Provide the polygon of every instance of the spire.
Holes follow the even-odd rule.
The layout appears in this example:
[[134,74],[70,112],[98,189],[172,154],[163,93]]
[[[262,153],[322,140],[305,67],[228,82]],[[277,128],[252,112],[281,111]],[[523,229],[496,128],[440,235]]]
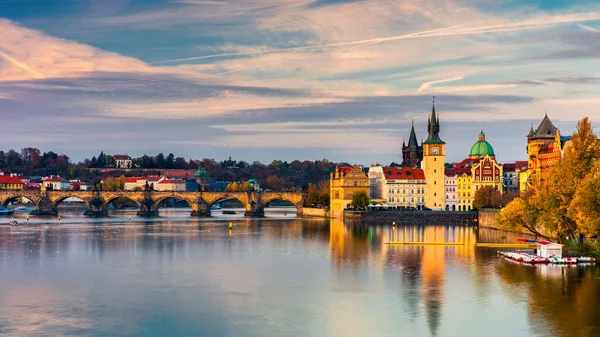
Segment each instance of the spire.
[[444,144],[444,142],[439,138],[440,124],[439,117],[436,116],[435,105],[435,95],[433,103],[431,115],[428,120],[428,137],[426,142],[424,143],[435,143]]
[[418,145],[414,127],[414,121],[413,124],[411,128],[411,132],[410,133],[408,146],[416,148]]
[[533,124],[531,124],[530,130],[527,136],[529,138],[533,137],[535,133],[533,128]]

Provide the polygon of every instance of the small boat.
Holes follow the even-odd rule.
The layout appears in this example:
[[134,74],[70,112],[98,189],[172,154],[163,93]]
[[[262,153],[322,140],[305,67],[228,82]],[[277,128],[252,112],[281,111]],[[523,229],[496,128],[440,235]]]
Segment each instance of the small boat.
[[591,263],[596,262],[596,259],[592,257],[585,257],[581,256],[576,258],[577,259],[577,263]]
[[221,205],[219,204],[214,204],[211,206],[211,210],[218,210],[222,209]]
[[6,208],[8,207],[0,206],[0,215],[11,215],[13,212],[13,210]]
[[573,264],[577,263],[577,259],[575,258],[569,257],[559,258],[555,257],[551,257],[550,259],[549,257],[549,262],[555,264]]
[[18,222],[15,220],[11,220],[10,222],[9,220],[9,225],[12,226],[19,226]]
[[223,209],[222,214],[236,214],[236,212],[232,210],[224,210]]

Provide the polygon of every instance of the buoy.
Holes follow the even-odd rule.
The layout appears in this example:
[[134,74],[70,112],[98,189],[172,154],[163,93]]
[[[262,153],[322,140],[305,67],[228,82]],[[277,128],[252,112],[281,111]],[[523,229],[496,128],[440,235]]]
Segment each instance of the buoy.
[[29,220],[29,216],[26,216],[26,220],[28,221]]
[[229,222],[229,228],[231,231],[232,227],[232,222]]
[[59,222],[61,219],[61,217],[59,215],[58,218]]
[[128,219],[131,220],[131,216],[129,216]]
[[394,220],[392,224],[394,227],[396,224],[396,222]]

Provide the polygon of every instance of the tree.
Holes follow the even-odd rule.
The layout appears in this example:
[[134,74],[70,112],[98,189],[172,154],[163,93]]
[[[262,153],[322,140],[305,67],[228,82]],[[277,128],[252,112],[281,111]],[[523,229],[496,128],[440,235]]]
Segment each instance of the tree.
[[501,230],[519,232],[526,230],[538,235],[542,235],[537,230],[536,225],[539,213],[537,209],[530,204],[527,199],[520,198],[516,198],[505,206],[495,219],[495,223]]
[[305,206],[309,207],[320,203],[320,194],[321,194],[319,189],[316,184],[309,183],[307,188],[307,192],[305,201]]
[[600,234],[600,162],[596,162],[594,169],[584,179],[576,190],[575,196],[568,209],[568,214],[577,224],[579,233],[589,237]]
[[165,168],[170,169],[174,168],[175,162],[175,157],[173,153],[169,153],[166,159],[165,164]]
[[370,204],[370,199],[368,195],[365,191],[359,191],[354,193],[352,199],[351,206],[355,207],[366,207]]
[[188,168],[188,164],[184,158],[182,157],[177,157],[176,159],[175,157],[174,168],[177,169],[186,169]]
[[484,186],[475,192],[475,198],[474,196],[473,206],[478,209],[487,208],[499,208],[503,206],[502,201],[502,193],[494,187],[490,186]]

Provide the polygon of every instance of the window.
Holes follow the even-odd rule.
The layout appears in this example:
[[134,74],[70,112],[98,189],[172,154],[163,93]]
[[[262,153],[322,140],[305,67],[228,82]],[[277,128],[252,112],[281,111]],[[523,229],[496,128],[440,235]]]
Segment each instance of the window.
[[436,195],[436,193],[434,193],[434,198]]

